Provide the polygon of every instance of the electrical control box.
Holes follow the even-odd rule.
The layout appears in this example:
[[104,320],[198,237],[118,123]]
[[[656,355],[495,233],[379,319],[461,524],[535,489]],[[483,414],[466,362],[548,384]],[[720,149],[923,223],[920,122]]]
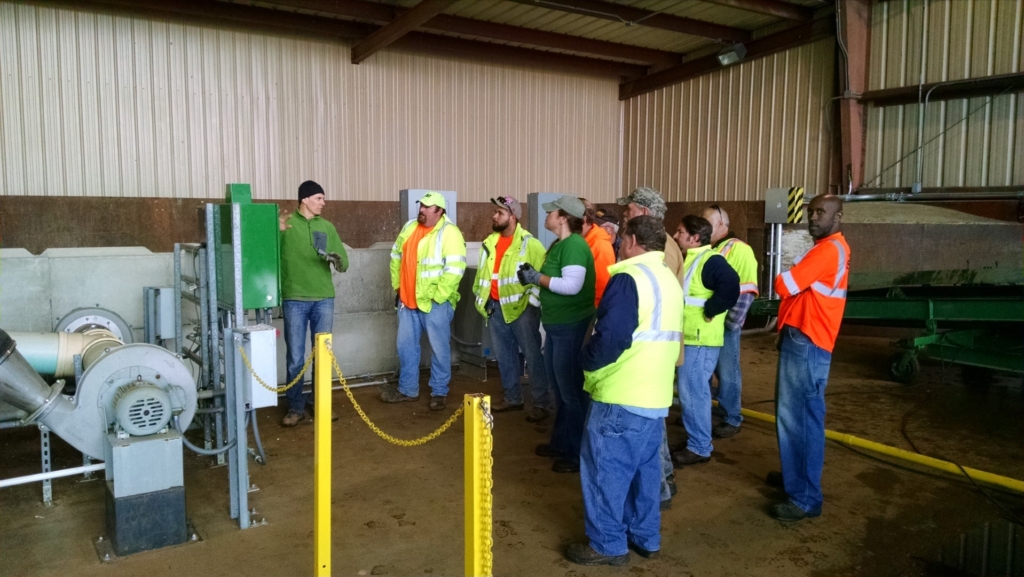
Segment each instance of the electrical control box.
[[[227,308],[235,308],[236,287],[240,287],[242,308],[247,310],[268,308],[280,306],[280,266],[278,204],[255,204],[251,202],[251,190],[248,184],[228,184],[227,200],[231,203],[217,206],[214,212],[216,237],[217,281],[218,301]],[[240,264],[240,270],[236,270],[236,262]]]
[[543,208],[542,204],[552,202],[564,195],[562,193],[534,192],[536,193],[529,193],[527,198],[528,228],[529,232],[542,243],[545,249],[549,249],[557,238],[555,234],[544,227],[547,213]]
[[[244,381],[242,386],[245,396],[245,409],[249,410],[267,407],[276,407],[278,401],[277,392],[267,389],[253,375],[257,376],[268,386],[277,388],[277,336],[276,329],[272,326],[259,324],[233,329],[238,333],[243,334],[243,348],[251,366],[251,372],[247,367],[244,371]],[[294,386],[302,386],[301,383]]]
[[765,194],[765,224],[787,224],[787,207],[789,188],[768,188]]

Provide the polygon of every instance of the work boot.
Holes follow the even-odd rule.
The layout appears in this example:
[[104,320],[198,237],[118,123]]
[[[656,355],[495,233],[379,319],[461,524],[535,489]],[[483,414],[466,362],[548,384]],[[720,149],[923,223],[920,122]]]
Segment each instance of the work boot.
[[672,503],[672,498],[670,498],[660,501],[659,510],[663,511],[671,509]]
[[562,457],[564,453],[562,451],[555,448],[549,444],[539,444],[535,450],[535,454],[542,457],[557,458]]
[[588,544],[577,543],[568,545],[565,554],[565,558],[569,561],[575,564],[589,566],[607,565],[616,566],[622,566],[628,564],[629,560],[628,553],[618,556],[610,556],[602,555],[597,552]]
[[419,400],[419,396],[408,396],[401,393],[395,389],[389,389],[380,394],[380,400],[386,403],[415,402]]
[[526,418],[526,422],[536,423],[540,423],[546,420],[549,416],[549,412],[546,408],[537,406],[533,406],[530,411]]
[[691,465],[705,463],[709,461],[710,457],[701,456],[688,449],[673,453],[671,456],[673,464],[675,468],[680,468],[687,465]]
[[434,411],[441,410],[445,409],[446,405],[446,396],[432,396],[428,408]]
[[627,540],[627,547],[642,557],[648,559],[657,559],[660,555],[660,550],[647,550],[632,542]]
[[712,431],[713,438],[728,438],[733,436],[740,432],[740,427],[729,424],[723,421],[714,427]]
[[282,419],[280,423],[282,427],[292,427],[296,426],[299,422],[305,419],[305,414],[302,412],[293,411],[289,410],[286,415]]
[[820,509],[813,511],[805,511],[789,501],[775,504],[768,510],[771,517],[783,522],[796,522],[808,518],[812,518],[820,516]]
[[524,403],[515,404],[511,403],[504,399],[503,400],[495,404],[491,407],[491,413],[497,413],[513,411],[520,411],[524,409]]

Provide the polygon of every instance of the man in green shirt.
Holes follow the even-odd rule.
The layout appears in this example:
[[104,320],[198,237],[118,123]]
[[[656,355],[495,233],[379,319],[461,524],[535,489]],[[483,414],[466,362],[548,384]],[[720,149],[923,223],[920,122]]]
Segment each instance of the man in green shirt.
[[[343,244],[333,224],[320,217],[325,203],[325,194],[321,186],[313,181],[305,181],[298,188],[299,208],[289,215],[283,212],[280,221],[280,243],[284,329],[286,348],[286,382],[290,383],[297,378],[304,364],[306,335],[309,330],[311,351],[314,345],[312,341],[317,333],[332,333],[335,292],[330,268],[332,264],[337,272],[345,272],[348,267],[348,257]],[[312,395],[304,394],[301,382],[286,391],[289,408],[280,425],[291,428],[305,418],[306,404],[312,404]]]

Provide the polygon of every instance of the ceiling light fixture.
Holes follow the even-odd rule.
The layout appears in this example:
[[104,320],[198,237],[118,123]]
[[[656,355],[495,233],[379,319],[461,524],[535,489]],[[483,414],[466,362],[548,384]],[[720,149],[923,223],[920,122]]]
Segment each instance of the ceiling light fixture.
[[747,50],[742,43],[738,43],[726,47],[718,53],[717,58],[722,66],[728,66],[734,64],[743,60],[747,54]]

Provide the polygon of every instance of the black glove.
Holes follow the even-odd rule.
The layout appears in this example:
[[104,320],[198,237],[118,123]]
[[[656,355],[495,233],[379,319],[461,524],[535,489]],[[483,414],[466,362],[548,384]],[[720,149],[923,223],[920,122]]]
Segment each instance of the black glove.
[[523,263],[517,272],[517,276],[521,284],[525,286],[531,284],[540,286],[541,274],[528,263]]
[[343,263],[341,257],[338,253],[331,252],[327,254],[326,259],[329,263],[333,265],[335,270],[340,273],[345,272],[345,268],[343,268]]

